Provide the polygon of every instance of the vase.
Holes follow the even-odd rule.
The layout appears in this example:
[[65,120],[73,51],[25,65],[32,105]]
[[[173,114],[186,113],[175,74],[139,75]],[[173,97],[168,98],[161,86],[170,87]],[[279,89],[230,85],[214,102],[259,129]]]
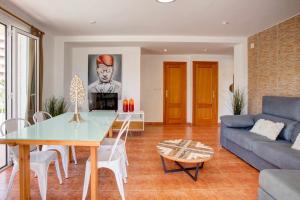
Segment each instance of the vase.
[[123,112],[128,112],[128,106],[129,108],[128,102],[128,101],[129,100],[125,99],[123,101]]
[[134,100],[131,98],[129,101],[129,112],[134,112]]

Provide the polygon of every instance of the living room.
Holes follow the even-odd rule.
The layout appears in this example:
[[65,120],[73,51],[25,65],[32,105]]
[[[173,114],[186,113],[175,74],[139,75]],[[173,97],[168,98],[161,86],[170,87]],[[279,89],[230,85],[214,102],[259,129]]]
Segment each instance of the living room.
[[0,144],[0,199],[189,199],[300,199],[300,135],[300,33],[300,0],[256,0],[252,1],[216,0],[197,1],[187,0],[109,1],[105,0],[71,1],[0,0],[0,90],[0,121],[1,125]]

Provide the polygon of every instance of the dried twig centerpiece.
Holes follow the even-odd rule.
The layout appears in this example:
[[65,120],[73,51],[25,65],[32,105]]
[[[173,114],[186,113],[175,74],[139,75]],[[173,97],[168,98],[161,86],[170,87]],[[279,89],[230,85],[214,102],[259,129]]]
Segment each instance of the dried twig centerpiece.
[[71,102],[75,104],[75,109],[73,118],[69,121],[71,122],[75,121],[76,122],[80,122],[84,121],[81,117],[79,112],[78,111],[78,105],[79,105],[83,104],[85,97],[85,91],[82,80],[80,78],[78,75],[75,75],[72,79],[70,87],[70,94]]

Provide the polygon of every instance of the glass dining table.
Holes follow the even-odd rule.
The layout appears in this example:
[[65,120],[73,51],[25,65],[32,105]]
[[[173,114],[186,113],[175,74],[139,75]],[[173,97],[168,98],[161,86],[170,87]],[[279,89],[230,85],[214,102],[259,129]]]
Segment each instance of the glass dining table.
[[24,200],[30,199],[30,173],[29,160],[30,154],[29,150],[31,145],[64,145],[85,146],[90,148],[91,170],[91,199],[96,200],[97,198],[98,183],[97,162],[97,149],[100,145],[101,141],[107,136],[112,137],[112,127],[113,123],[117,117],[117,112],[111,111],[102,111],[98,112],[80,112],[83,121],[79,123],[74,122],[70,122],[74,114],[69,112],[52,118],[28,127],[22,128],[15,132],[10,133],[0,138],[0,144],[19,145],[19,164],[20,170],[19,174],[20,194],[20,199]]

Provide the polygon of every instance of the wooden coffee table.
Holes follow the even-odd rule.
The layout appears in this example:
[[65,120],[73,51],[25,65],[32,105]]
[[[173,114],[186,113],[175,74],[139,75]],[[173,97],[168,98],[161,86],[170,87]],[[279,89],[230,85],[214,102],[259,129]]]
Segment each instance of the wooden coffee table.
[[[213,149],[210,147],[197,141],[180,139],[173,140],[165,140],[160,142],[157,146],[158,153],[160,154],[161,159],[163,168],[166,173],[171,173],[183,171],[191,177],[195,181],[197,181],[198,174],[200,169],[204,167],[204,162],[210,160],[214,153]],[[174,161],[180,168],[174,169],[167,169],[164,158]],[[184,167],[181,163],[191,164],[195,164],[195,167]],[[192,170],[195,170],[195,175],[193,175],[189,172]]]

